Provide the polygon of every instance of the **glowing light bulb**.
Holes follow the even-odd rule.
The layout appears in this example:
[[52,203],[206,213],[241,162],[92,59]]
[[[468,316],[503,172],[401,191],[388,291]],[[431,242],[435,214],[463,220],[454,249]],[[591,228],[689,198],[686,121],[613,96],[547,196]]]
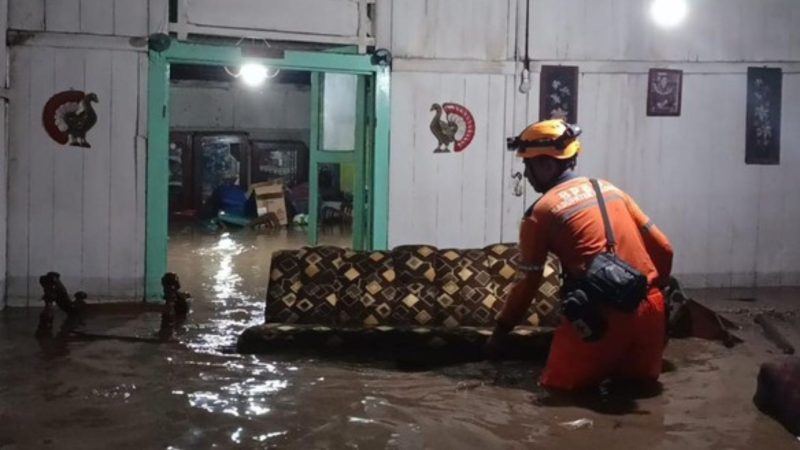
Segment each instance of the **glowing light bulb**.
[[241,66],[239,75],[245,84],[254,87],[262,85],[267,78],[267,69],[264,65],[253,63],[246,63]]
[[687,4],[685,0],[654,0],[651,6],[650,12],[653,19],[657,24],[665,28],[669,28],[674,27],[681,23],[686,17],[688,10]]

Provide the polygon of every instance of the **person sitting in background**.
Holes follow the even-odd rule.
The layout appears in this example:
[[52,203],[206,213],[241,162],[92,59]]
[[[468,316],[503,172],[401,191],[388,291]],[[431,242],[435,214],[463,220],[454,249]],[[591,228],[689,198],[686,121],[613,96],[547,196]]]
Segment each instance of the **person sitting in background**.
[[238,181],[238,176],[234,173],[227,173],[223,179],[222,184],[216,187],[206,202],[204,217],[210,220],[210,228],[215,228],[219,225],[223,226],[228,225],[233,225],[239,227],[243,227],[250,223],[254,215],[249,210],[249,200],[246,191],[239,186]]

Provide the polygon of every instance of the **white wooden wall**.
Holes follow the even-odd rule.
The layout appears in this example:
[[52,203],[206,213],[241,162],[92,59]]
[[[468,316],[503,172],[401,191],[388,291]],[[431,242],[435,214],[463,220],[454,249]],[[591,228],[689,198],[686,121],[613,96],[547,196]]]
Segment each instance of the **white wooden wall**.
[[[496,2],[406,1],[388,0],[380,23],[391,23],[389,31],[377,30],[380,42],[390,42],[395,58],[392,85],[392,116],[389,244],[429,243],[441,246],[477,247],[491,242],[516,240],[519,216],[538,197],[529,187],[522,198],[511,195],[513,173],[521,169],[519,162],[503,151],[505,137],[517,134],[526,124],[538,119],[538,73],[541,63],[580,65],[579,122],[584,129],[585,154],[579,160],[579,171],[588,175],[606,177],[630,192],[672,239],[676,249],[675,270],[689,286],[800,285],[800,237],[792,230],[800,220],[800,204],[794,195],[796,174],[800,168],[800,133],[791,125],[800,118],[800,37],[794,24],[800,17],[800,4],[790,0],[708,0],[690,3],[690,17],[682,27],[668,32],[654,27],[648,14],[649,0],[531,0],[531,52],[534,59],[529,94],[518,93],[520,66],[510,57],[524,48],[524,1]],[[744,164],[746,71],[748,65],[767,65],[784,68],[783,119],[780,166],[749,166]],[[475,117],[478,131],[472,145],[462,154],[432,154],[436,141],[429,129],[431,102],[456,101],[468,107]],[[647,70],[652,67],[684,69],[683,114],[678,118],[648,118],[645,114]],[[503,45],[497,11],[507,11],[507,46]],[[469,26],[476,16],[495,25],[480,29]]]
[[168,0],[8,0],[9,29],[102,35],[133,36],[144,36],[152,32],[166,32]]
[[[505,151],[505,137],[528,120],[530,108],[516,100],[513,55],[516,23],[516,1],[450,0],[387,0],[378,4],[378,23],[389,29],[377,29],[378,42],[390,44],[393,54],[390,191],[389,245],[393,246],[408,243],[428,243],[448,247],[473,247],[501,241],[515,241],[524,199],[512,195],[513,183],[509,175],[519,169],[519,163]],[[437,142],[429,128],[433,114],[430,110],[432,103],[455,102],[470,108],[478,129],[470,146],[460,154],[433,154]]]
[[174,129],[205,130],[240,130],[249,132],[254,138],[276,138],[280,136],[308,141],[310,123],[310,87],[285,84],[268,85],[260,90],[238,85],[240,83],[214,83],[178,82],[172,84],[170,90],[170,126]]
[[[389,233],[391,245],[414,242],[433,243],[443,247],[462,247],[466,245],[479,245],[500,240],[503,216],[501,209],[503,196],[503,148],[500,144],[503,138],[504,119],[507,113],[507,78],[501,75],[472,75],[425,73],[396,73],[393,78],[392,95],[393,110],[391,127],[392,131],[390,170],[390,222]],[[432,103],[454,102],[469,106],[475,119],[477,131],[471,145],[462,153],[434,154],[437,142],[430,131],[429,126],[433,113],[429,112]]]
[[223,2],[215,0],[182,0],[181,7],[185,9],[188,23],[199,26],[205,26],[279,31],[301,33],[312,33],[321,35],[356,36],[358,31],[359,19],[358,0],[293,0],[289,2],[278,0],[230,0]]
[[[690,3],[686,23],[668,31],[654,26],[649,15],[649,0],[531,0],[531,49],[532,59],[580,65],[579,121],[584,128],[586,151],[580,166],[585,173],[605,176],[631,192],[672,239],[676,249],[675,271],[689,284],[700,286],[800,285],[800,240],[791,227],[800,220],[800,205],[791,194],[800,164],[800,137],[792,125],[798,118],[798,73],[800,58],[800,32],[795,25],[800,18],[800,4],[793,0],[707,0]],[[746,88],[746,67],[767,65],[784,68],[781,166],[749,166],[744,164]],[[680,118],[648,118],[645,114],[647,69],[654,67],[684,69],[683,112]],[[518,39],[519,50],[525,40]]]
[[[665,30],[654,25],[649,14],[650,0],[531,0],[531,58],[541,60],[649,61],[714,61],[718,62],[759,61],[797,61],[800,57],[800,30],[796,25],[800,19],[800,6],[796,0],[703,0],[687,1],[689,9],[685,22],[677,28]],[[520,49],[525,40],[519,39]]]
[[514,11],[517,3],[512,0],[392,0],[385,3],[391,3],[392,18],[391,27],[391,46],[394,56],[398,58],[429,59],[462,59],[480,61],[501,61],[513,57],[513,33],[516,25]]
[[191,35],[215,35],[289,41],[358,45],[359,50],[363,53],[368,45],[374,45],[373,25],[368,13],[368,5],[378,0],[227,0],[223,2],[216,0],[179,0],[177,23],[171,24],[170,28],[181,40]]
[[[6,98],[0,98],[0,295],[5,292],[6,285],[7,251],[7,219],[8,215],[7,206],[8,168],[7,137],[7,102]],[[0,0],[0,81],[0,89],[5,94],[1,97],[7,97],[6,87],[7,71],[7,52],[6,41],[7,21],[8,17],[6,13],[8,9],[7,0]]]
[[[145,179],[146,94],[147,55],[130,50],[68,49],[43,46],[25,46],[11,48],[11,84],[9,168],[8,277],[7,303],[12,306],[37,305],[41,292],[37,277],[50,270],[60,272],[68,290],[86,290],[92,299],[120,299],[141,298],[144,257]],[[48,137],[42,125],[42,109],[52,94],[70,89],[96,93],[100,102],[94,105],[99,120],[87,137],[92,149],[61,146]]]
[[585,73],[581,78],[579,110],[585,153],[579,160],[579,172],[608,178],[632,194],[651,217],[670,237],[676,250],[675,270],[687,284],[703,286],[800,285],[800,241],[793,229],[800,220],[800,204],[793,193],[800,165],[800,135],[791,124],[799,119],[797,104],[800,100],[800,76],[788,73],[784,78],[781,162],[779,166],[744,165],[745,146],[746,66],[716,74],[684,74],[683,111],[680,118],[646,118],[645,113],[647,74]]

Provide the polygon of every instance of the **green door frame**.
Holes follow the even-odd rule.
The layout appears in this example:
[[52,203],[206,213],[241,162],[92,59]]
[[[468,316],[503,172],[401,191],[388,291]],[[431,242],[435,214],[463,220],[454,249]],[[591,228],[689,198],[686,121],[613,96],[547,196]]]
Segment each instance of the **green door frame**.
[[161,295],[160,277],[167,271],[168,201],[169,85],[170,64],[177,63],[236,66],[245,61],[256,61],[275,68],[316,72],[333,72],[371,76],[374,84],[374,150],[371,156],[373,185],[367,187],[370,194],[367,209],[370,213],[371,249],[386,249],[388,245],[388,205],[390,90],[390,71],[388,67],[373,65],[369,55],[287,51],[282,59],[270,59],[243,57],[240,47],[220,46],[173,41],[167,50],[161,52],[149,51],[148,101],[148,135],[146,181],[146,242],[145,293],[146,299],[158,299]]
[[348,150],[340,149],[331,152],[324,144],[323,104],[325,97],[323,89],[325,74],[321,72],[311,73],[311,127],[309,151],[309,184],[311,195],[309,199],[308,240],[310,245],[317,245],[320,220],[319,216],[321,199],[319,192],[319,170],[321,164],[338,164],[341,168],[350,164],[354,171],[354,187],[363,187],[353,191],[352,232],[353,249],[358,250],[370,249],[372,245],[364,239],[369,236],[369,221],[364,219],[370,208],[365,204],[369,185],[365,176],[370,161],[364,157],[369,138],[367,125],[371,119],[365,106],[366,99],[368,95],[366,83],[363,76],[358,76],[356,92],[356,96],[353,100],[356,111],[354,132],[355,140],[353,148]]

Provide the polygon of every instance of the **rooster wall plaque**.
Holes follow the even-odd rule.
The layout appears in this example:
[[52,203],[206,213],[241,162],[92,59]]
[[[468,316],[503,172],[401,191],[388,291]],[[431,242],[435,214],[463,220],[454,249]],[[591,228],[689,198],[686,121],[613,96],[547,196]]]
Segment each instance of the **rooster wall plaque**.
[[454,103],[442,103],[441,105],[434,103],[429,110],[435,112],[430,124],[430,128],[439,143],[433,153],[449,153],[451,144],[454,152],[461,152],[472,142],[475,132],[475,123],[472,115],[468,109],[461,105]]
[[95,93],[85,93],[81,91],[70,90],[58,93],[49,99],[44,108],[42,119],[44,127],[50,137],[59,144],[89,148],[91,147],[86,138],[86,133],[97,123],[97,116],[91,104],[99,101]]

